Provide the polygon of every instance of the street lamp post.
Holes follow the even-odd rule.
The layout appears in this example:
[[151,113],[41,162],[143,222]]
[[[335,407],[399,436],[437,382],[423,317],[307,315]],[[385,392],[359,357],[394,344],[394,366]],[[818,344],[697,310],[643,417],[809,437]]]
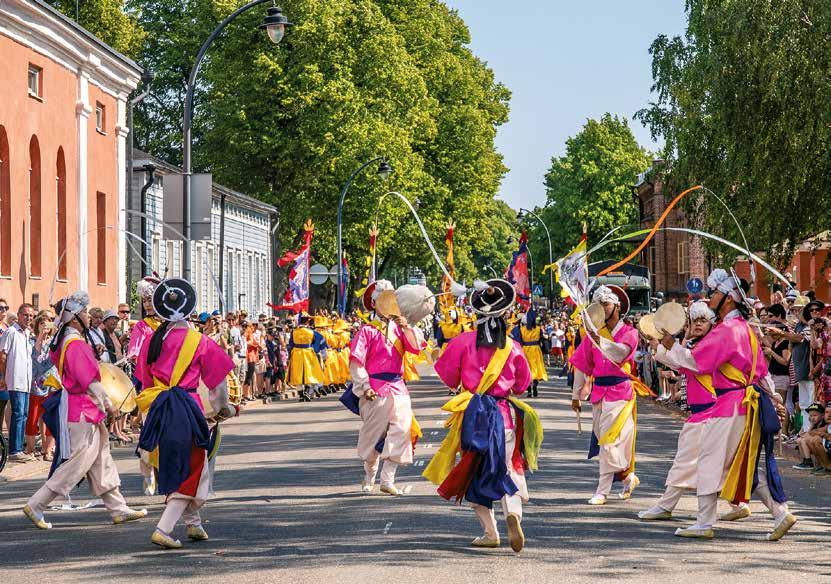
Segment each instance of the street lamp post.
[[[529,210],[522,208],[520,208],[518,215],[518,219],[523,219],[523,214],[532,216],[540,223],[546,232],[548,244],[549,264],[553,264],[553,253],[550,232],[543,220],[535,213]],[[554,274],[553,270],[549,269],[549,300],[553,299]]]
[[[189,280],[191,272],[191,225],[190,208],[192,164],[191,156],[192,142],[191,126],[195,84],[201,63],[210,45],[229,23],[245,12],[259,5],[274,0],[253,0],[232,13],[218,25],[202,45],[197,55],[189,76],[186,91],[186,97],[184,109],[183,130],[183,231],[184,240],[183,253],[183,277]],[[292,25],[282,13],[281,8],[273,6],[268,9],[267,14],[259,28],[264,29],[273,43],[278,44],[283,38],[286,27]]]
[[337,294],[336,305],[340,313],[340,303],[343,296],[343,256],[342,233],[342,215],[343,207],[346,195],[351,185],[357,176],[367,167],[376,162],[380,161],[377,174],[384,179],[388,178],[392,174],[392,169],[383,156],[378,156],[366,162],[355,171],[350,176],[341,193],[338,206],[337,215]]

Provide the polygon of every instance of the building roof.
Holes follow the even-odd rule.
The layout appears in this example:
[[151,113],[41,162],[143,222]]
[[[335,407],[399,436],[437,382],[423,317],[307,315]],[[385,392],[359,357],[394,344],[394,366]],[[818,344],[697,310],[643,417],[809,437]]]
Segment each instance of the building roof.
[[136,69],[140,74],[144,72],[143,68],[131,59],[125,56],[107,44],[83,27],[77,22],[53,7],[43,0],[26,0],[26,1],[38,6],[53,15],[86,39],[97,46],[101,49],[122,61],[126,64]]
[[[224,194],[234,202],[242,206],[255,209],[267,213],[278,213],[277,208],[258,199],[213,182],[213,193],[219,195]],[[148,162],[165,173],[170,174],[174,173],[179,174],[183,173],[183,169],[148,153],[135,149],[134,152],[134,171],[140,170],[138,163],[142,161]]]

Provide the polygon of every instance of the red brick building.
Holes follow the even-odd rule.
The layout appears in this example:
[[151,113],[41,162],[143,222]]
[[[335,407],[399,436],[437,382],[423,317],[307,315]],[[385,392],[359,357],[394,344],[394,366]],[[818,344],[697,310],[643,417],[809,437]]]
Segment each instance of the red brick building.
[[140,67],[40,0],[5,0],[0,3],[0,189],[0,297],[6,298],[13,307],[25,300],[43,306],[80,288],[89,291],[93,305],[113,307],[126,296],[124,217],[126,185],[126,101],[140,80]]
[[[688,280],[695,277],[705,280],[709,271],[705,252],[698,238],[682,232],[659,231],[642,253],[641,262],[649,268],[651,274],[653,292],[663,292],[667,298],[684,298],[688,294],[686,286]],[[640,223],[642,228],[652,228],[677,193],[666,192],[661,170],[664,164],[662,160],[654,160],[652,167],[639,176],[636,186],[640,210]],[[679,207],[675,207],[668,216],[663,227],[688,227],[688,221]]]

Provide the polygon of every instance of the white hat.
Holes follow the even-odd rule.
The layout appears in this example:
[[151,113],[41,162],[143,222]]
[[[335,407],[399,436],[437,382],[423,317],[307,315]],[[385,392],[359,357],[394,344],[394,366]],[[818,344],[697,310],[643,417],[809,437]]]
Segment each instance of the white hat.
[[709,306],[707,302],[703,300],[699,300],[692,304],[689,309],[689,316],[691,321],[704,318],[713,323],[716,321],[716,315]]
[[707,285],[711,288],[731,297],[736,302],[740,302],[742,299],[740,291],[738,289],[739,284],[736,278],[730,275],[725,269],[717,268],[707,277]]
[[606,303],[620,305],[620,298],[607,286],[601,284],[594,292],[592,298],[593,302]]
[[110,318],[120,318],[119,316],[114,310],[110,309],[105,312],[101,322],[103,322]]
[[89,294],[85,291],[77,291],[70,296],[59,301],[55,308],[58,308],[56,320],[56,324],[58,325],[70,322],[79,313],[87,307],[90,301]]

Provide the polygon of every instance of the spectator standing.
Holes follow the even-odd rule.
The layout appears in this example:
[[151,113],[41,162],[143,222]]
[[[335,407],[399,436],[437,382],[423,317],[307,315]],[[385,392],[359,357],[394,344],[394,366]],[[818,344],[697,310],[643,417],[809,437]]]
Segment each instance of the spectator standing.
[[810,430],[810,422],[805,410],[813,403],[814,393],[814,383],[811,377],[812,370],[811,357],[811,345],[813,338],[810,322],[815,318],[820,318],[825,305],[818,301],[813,301],[804,306],[801,312],[799,321],[796,325],[793,333],[789,332],[781,335],[792,343],[791,357],[798,389],[798,396],[799,406],[802,413],[802,433]]
[[[781,396],[788,411],[788,417],[792,416],[794,412],[790,379],[790,369],[791,353],[788,341],[780,336],[775,329],[772,333],[770,328],[763,341],[763,350],[769,364],[769,370],[777,393]],[[774,304],[768,310],[768,324],[778,327],[782,330],[785,326],[786,312],[782,304]],[[786,419],[782,430],[787,436],[788,432],[789,418]]]
[[103,356],[106,350],[104,335],[101,329],[104,313],[101,308],[95,307],[88,310],[89,318],[89,325],[88,332],[93,345],[93,348],[99,361],[105,360]]
[[32,353],[32,383],[29,401],[28,415],[25,430],[26,454],[35,454],[35,442],[39,433],[41,437],[41,453],[46,461],[52,461],[54,446],[54,439],[42,420],[44,410],[42,404],[51,394],[60,388],[57,371],[51,361],[49,354],[49,345],[56,328],[48,314],[40,314],[34,321],[31,338],[33,342]]
[[814,374],[813,377],[815,385],[815,401],[816,401],[827,407],[831,399],[831,356],[831,332],[825,319],[815,319],[813,351]]
[[34,306],[25,302],[18,309],[16,323],[5,331],[0,339],[0,390],[8,390],[11,415],[9,434],[9,461],[25,462],[33,460],[35,456],[24,454],[24,434],[28,410],[29,393],[32,385],[32,347],[30,343],[30,326],[35,313]]
[[123,357],[123,351],[121,343],[117,335],[117,331],[120,320],[118,315],[115,311],[109,310],[104,315],[99,330],[103,338],[103,342],[105,349],[101,356],[101,361],[117,364]]
[[[9,400],[8,390],[0,385],[0,434],[3,433],[5,419],[6,417],[6,406]],[[9,306],[8,302],[4,299],[0,297],[0,338],[4,334],[8,327],[6,317],[8,312]]]
[[130,320],[131,310],[129,305],[125,303],[120,303],[118,307],[117,315],[119,320],[118,321],[116,329],[116,333],[123,347],[126,347],[129,338],[130,328]]

